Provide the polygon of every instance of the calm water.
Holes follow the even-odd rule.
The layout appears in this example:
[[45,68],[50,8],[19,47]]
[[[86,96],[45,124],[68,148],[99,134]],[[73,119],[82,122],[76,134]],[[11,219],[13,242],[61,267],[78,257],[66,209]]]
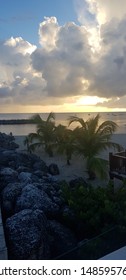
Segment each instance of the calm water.
[[[114,113],[100,113],[101,118],[100,122],[102,122],[106,120],[110,120],[115,122],[118,124],[118,128],[117,133],[124,134],[126,133],[126,112],[118,112]],[[18,135],[26,135],[31,132],[35,132],[36,130],[36,126],[32,124],[33,125],[0,125],[0,132],[3,132],[9,134],[11,131],[15,136]],[[56,125],[60,123],[64,125],[68,125],[68,118],[71,116],[75,115],[86,120],[91,117],[94,116],[96,116],[97,113],[57,113],[55,114],[56,118]],[[25,119],[29,118],[35,114],[27,113],[24,114],[0,114],[0,119]],[[46,120],[48,113],[40,113],[40,117],[41,116],[43,120]],[[75,127],[78,124],[74,124]]]

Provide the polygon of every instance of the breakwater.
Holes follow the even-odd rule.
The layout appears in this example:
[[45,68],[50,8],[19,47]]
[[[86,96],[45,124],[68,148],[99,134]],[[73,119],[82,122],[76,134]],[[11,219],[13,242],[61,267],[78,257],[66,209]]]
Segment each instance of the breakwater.
[[30,119],[10,119],[8,120],[0,120],[0,125],[11,125],[15,124],[13,125],[18,124],[22,124],[20,125],[25,124],[35,124],[35,121]]

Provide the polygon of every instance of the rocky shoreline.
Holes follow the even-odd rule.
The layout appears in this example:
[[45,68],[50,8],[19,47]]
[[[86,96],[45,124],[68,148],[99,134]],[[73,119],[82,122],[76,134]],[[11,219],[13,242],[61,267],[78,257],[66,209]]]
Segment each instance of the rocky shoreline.
[[[38,260],[43,259],[55,259],[60,255],[72,249],[80,243],[80,237],[78,234],[79,225],[76,225],[76,219],[73,213],[64,200],[62,193],[62,189],[63,181],[58,181],[56,175],[58,175],[60,171],[58,167],[55,163],[48,166],[44,161],[34,154],[23,153],[15,150],[19,147],[14,142],[14,137],[6,134],[0,133],[0,193],[3,222],[5,232],[5,236],[8,252],[8,259],[34,259]],[[75,182],[70,180],[69,185],[73,187]],[[86,180],[81,179],[83,184],[86,186]]]

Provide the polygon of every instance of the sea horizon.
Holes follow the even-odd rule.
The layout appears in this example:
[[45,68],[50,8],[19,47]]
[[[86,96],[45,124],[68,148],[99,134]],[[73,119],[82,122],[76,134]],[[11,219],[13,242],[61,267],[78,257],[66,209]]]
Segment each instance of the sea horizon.
[[[55,119],[56,125],[61,124],[68,126],[68,118],[71,116],[75,115],[86,120],[91,117],[95,116],[99,113],[101,118],[100,117],[100,122],[107,121],[105,120],[110,120],[116,122],[118,126],[117,132],[115,133],[124,134],[126,133],[126,112],[118,112],[114,111],[116,112],[59,112],[60,113],[56,112],[55,115]],[[11,133],[16,136],[17,135],[27,135],[31,132],[35,132],[36,130],[36,125],[32,124],[20,125],[13,124],[11,125],[0,125],[0,132],[3,132],[7,134]],[[48,112],[46,113],[0,113],[0,120],[9,120],[27,119],[31,117],[36,114],[40,114],[41,118],[45,121],[49,113]]]

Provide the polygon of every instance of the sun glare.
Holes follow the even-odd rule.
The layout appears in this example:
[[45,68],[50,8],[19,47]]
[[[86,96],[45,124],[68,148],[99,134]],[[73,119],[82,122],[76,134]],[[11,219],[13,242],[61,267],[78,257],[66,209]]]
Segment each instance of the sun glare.
[[81,97],[76,103],[77,106],[81,106],[94,105],[98,105],[96,104],[106,102],[109,100],[105,98],[100,98],[96,96],[83,96],[85,97]]

